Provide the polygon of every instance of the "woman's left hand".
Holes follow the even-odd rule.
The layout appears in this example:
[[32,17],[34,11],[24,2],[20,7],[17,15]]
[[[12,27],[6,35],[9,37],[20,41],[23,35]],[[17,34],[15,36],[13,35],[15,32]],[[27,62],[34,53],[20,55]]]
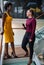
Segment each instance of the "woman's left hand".
[[32,39],[29,39],[29,42],[32,42]]
[[13,34],[14,36],[14,31]]

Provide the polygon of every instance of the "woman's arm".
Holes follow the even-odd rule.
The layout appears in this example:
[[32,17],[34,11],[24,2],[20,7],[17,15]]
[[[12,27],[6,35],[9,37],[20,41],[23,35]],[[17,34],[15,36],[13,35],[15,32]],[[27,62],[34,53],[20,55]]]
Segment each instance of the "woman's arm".
[[36,26],[36,21],[35,18],[32,22],[32,31],[30,39],[33,40],[34,34],[35,34]]
[[26,28],[27,27],[23,24],[22,24],[24,28],[25,30]]
[[2,17],[2,28],[3,30],[2,35],[4,32],[4,25],[6,17],[7,16],[5,12]]

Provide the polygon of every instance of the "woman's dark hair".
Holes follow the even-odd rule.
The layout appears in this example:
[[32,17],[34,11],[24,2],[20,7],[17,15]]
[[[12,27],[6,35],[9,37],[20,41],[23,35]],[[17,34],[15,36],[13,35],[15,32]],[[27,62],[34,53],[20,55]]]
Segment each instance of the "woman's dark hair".
[[11,4],[13,3],[8,3],[8,1],[5,5],[5,9],[6,11],[8,7],[13,5]]
[[31,9],[29,9],[32,14],[33,17],[34,15],[34,11]]

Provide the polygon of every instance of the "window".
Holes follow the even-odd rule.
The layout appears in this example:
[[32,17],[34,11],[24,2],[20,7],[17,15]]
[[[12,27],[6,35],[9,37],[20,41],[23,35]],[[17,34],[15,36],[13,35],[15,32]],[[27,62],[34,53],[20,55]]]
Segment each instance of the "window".
[[[12,2],[13,6],[12,11],[12,16],[15,18],[26,18],[26,13],[27,9],[32,8],[34,10],[35,16],[36,17],[42,14],[43,13],[44,13],[44,7],[42,6],[44,6],[43,2],[44,0],[3,0],[4,4],[8,1],[11,2]],[[40,18],[44,18],[44,15],[43,16]]]

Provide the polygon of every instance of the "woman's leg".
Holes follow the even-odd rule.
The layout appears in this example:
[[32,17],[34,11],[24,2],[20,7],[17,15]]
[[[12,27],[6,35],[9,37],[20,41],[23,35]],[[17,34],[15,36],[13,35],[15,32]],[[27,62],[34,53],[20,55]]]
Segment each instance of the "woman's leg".
[[15,43],[11,42],[12,53],[14,57],[17,57],[15,51],[14,44]]
[[34,50],[33,49],[34,45],[35,37],[33,38],[34,40],[33,41],[29,43],[29,47],[30,53],[30,57],[28,65],[30,65],[32,63],[32,59]]
[[8,54],[8,43],[5,43],[5,59],[10,58],[12,57]]
[[8,56],[8,43],[5,43],[5,55]]
[[32,63],[33,52],[33,48],[34,44],[32,41],[30,44],[29,42],[29,46],[30,54],[30,58],[28,64],[29,65]]
[[28,42],[28,40],[25,35],[22,42],[22,47],[23,49],[26,53],[25,57],[26,56],[28,56],[28,51],[26,47],[26,46]]

